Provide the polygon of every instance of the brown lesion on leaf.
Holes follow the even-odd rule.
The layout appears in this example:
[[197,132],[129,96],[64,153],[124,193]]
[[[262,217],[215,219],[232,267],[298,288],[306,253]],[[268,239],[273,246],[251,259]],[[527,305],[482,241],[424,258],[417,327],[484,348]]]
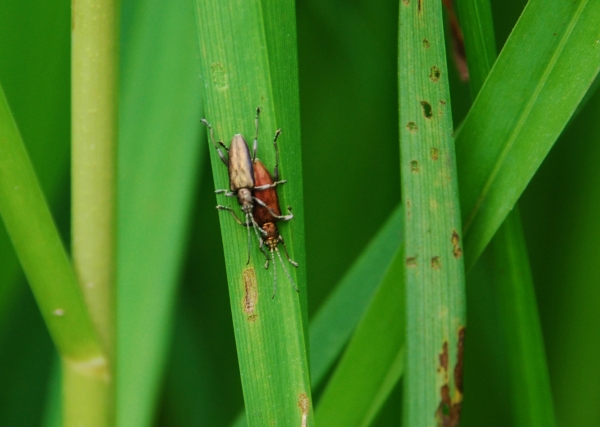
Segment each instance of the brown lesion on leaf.
[[427,49],[430,47],[430,41],[429,43],[428,39],[423,39],[423,46],[426,50]]
[[406,260],[406,266],[410,268],[413,268],[417,267],[417,262],[416,257],[407,257]]
[[438,148],[432,147],[431,150],[431,157],[434,161],[438,160],[439,156],[439,152]]
[[244,294],[243,304],[242,302],[244,312],[249,315],[248,318],[249,321],[255,321],[257,316],[254,312],[257,304],[258,296],[258,291],[257,287],[256,274],[254,268],[248,268],[243,271],[243,280],[245,293]]
[[456,230],[453,230],[451,240],[453,248],[453,254],[455,258],[460,258],[462,255],[462,250],[460,246],[459,245],[460,239],[459,235]]
[[454,378],[455,386],[457,390],[460,394],[460,400],[462,400],[463,386],[463,362],[464,346],[465,328],[464,326],[459,329],[458,337],[457,350],[457,362],[454,369]]
[[441,268],[441,263],[439,258],[441,258],[438,256],[434,256],[431,260],[431,264],[432,268],[436,270],[440,270]]
[[439,68],[435,65],[431,68],[429,77],[432,82],[437,82],[439,81],[441,76],[441,72]]
[[412,121],[407,123],[406,128],[407,128],[409,132],[413,133],[413,134],[417,132],[418,128],[417,124],[414,122]]
[[308,416],[310,408],[310,402],[306,393],[300,393],[298,397],[298,406],[301,410],[302,415],[301,418],[301,427],[306,427],[307,425]]
[[420,103],[422,107],[423,115],[426,119],[431,119],[433,116],[433,110],[431,104],[430,104],[426,101],[421,101]]
[[440,364],[438,371],[441,369],[447,372],[448,368],[448,362],[449,358],[448,351],[448,342],[446,341],[445,340],[442,348],[442,352],[439,355],[439,366]]
[[402,3],[407,6],[411,5],[410,4],[410,0],[402,0]]
[[440,389],[440,402],[436,411],[437,427],[459,427],[462,404],[462,390],[463,382],[462,378],[463,372],[463,355],[465,328],[460,326],[458,333],[457,350],[457,362],[454,369],[454,385],[455,389],[454,396],[451,397],[450,389],[447,376],[449,363],[448,350],[448,342],[444,341],[442,351],[439,356],[439,365],[438,372],[443,370],[445,375],[444,383]]
[[444,384],[440,389],[441,399],[436,414],[437,423],[438,427],[459,427],[462,402],[453,403],[450,397],[450,391],[448,385]]
[[410,162],[411,171],[417,173],[419,172],[419,166],[418,161],[414,160]]
[[418,0],[418,12],[420,13],[422,10],[422,4],[423,0]]

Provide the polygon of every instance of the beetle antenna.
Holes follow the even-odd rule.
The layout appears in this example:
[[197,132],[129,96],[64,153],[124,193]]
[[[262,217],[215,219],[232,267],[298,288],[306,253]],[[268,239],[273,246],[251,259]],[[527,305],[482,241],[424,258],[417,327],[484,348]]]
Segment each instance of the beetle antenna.
[[[276,251],[282,266],[291,284],[296,291],[297,292],[299,293],[299,290],[292,278],[285,265],[281,256],[280,252],[276,246],[275,251]],[[276,263],[274,261],[273,265],[275,266]]]
[[265,251],[262,243],[263,241],[261,236],[265,233],[262,229],[260,229],[253,216],[251,212],[249,214],[254,231],[258,241],[259,241],[259,248],[267,260],[267,264],[269,259],[269,257]]
[[[272,299],[276,298],[275,297],[276,291],[276,263],[274,260],[273,264],[274,280],[273,294]],[[270,251],[274,259],[273,250],[273,249],[270,250]]]

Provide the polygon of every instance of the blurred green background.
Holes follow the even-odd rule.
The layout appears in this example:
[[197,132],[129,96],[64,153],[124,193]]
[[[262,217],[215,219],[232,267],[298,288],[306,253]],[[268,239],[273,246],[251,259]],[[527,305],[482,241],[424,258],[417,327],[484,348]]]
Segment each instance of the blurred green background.
[[[132,401],[122,401],[121,425],[190,426],[225,426],[232,422],[243,405],[212,179],[206,156],[206,136],[198,121],[203,115],[193,1],[122,1],[122,37],[119,230],[123,252],[119,254],[120,319],[127,322],[119,332],[124,396],[138,396]],[[313,314],[398,203],[397,46],[398,2],[306,0],[297,1],[309,311]],[[522,197],[520,203],[542,323],[558,424],[566,426],[597,426],[600,422],[600,369],[595,361],[600,351],[600,221],[600,177],[596,159],[600,158],[600,95],[595,94],[567,128]],[[70,3],[0,1],[0,79],[67,247],[69,241]],[[0,426],[50,426],[48,398],[57,390],[51,375],[56,355],[2,225],[0,225]],[[508,389],[493,292],[486,284],[484,266],[477,266],[469,276],[464,415],[463,426],[508,426]],[[503,45],[525,4],[523,0],[492,2],[498,47]],[[451,63],[454,124],[460,123],[471,103],[468,85],[459,81]],[[377,420],[379,426],[398,425],[400,417],[400,390],[398,386]]]

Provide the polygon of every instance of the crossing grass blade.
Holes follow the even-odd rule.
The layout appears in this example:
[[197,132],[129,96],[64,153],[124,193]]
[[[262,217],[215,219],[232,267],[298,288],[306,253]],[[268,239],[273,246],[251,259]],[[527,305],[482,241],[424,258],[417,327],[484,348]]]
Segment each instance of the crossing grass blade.
[[316,411],[317,422],[322,425],[333,426],[370,426],[403,372],[405,359],[404,330],[404,317],[400,315],[404,310],[404,289],[398,281],[402,276],[404,264],[402,247],[398,247],[393,260],[354,333],[343,356],[319,401]]
[[441,2],[402,0],[400,4],[399,33],[399,87],[401,184],[404,215],[406,310],[406,353],[404,417],[405,425],[418,426],[458,425],[462,400],[462,353],[465,324],[465,281],[463,264],[460,214],[454,150],[453,129],[450,104]]
[[[306,315],[305,295],[306,291],[299,112],[295,28],[295,11],[293,2],[236,1],[227,3],[196,0],[202,74],[205,86],[205,116],[212,125],[216,136],[228,145],[233,134],[242,133],[250,142],[254,134],[254,119],[256,107],[261,107],[259,142],[259,157],[270,171],[274,168],[273,136],[277,128],[284,129],[279,141],[281,154],[280,175],[289,182],[278,188],[281,207],[292,206],[295,219],[279,226],[292,258],[300,264],[299,270],[287,268],[300,289],[300,296],[293,290],[278,264],[278,291],[273,299],[273,264],[268,271],[262,268],[264,262],[253,236],[251,262],[247,264],[247,231],[234,221],[227,212],[220,212],[221,224],[232,312],[248,425],[259,426],[274,423],[286,425],[313,425],[313,418],[304,326]],[[210,143],[208,144],[216,189],[229,188],[227,171]],[[234,199],[217,201],[239,212]]]
[[52,218],[3,91],[0,86],[0,149],[2,153],[2,162],[0,166],[0,213],[48,328],[56,346],[62,357],[75,363],[89,362],[97,358],[100,367],[104,358],[99,346],[98,337],[92,324],[68,257]]
[[549,4],[543,1],[531,0],[526,7],[457,135],[456,145],[461,201],[464,227],[466,267],[470,268],[512,208],[533,175],[560,134],[600,70],[600,3],[594,1],[560,2]]

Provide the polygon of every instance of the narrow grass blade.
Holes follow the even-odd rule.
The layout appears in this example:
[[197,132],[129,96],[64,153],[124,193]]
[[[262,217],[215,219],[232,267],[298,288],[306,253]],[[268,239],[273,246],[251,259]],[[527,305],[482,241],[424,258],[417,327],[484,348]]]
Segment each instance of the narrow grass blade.
[[506,220],[494,239],[492,250],[494,255],[494,269],[493,276],[502,325],[511,386],[511,405],[515,427],[538,426],[556,426],[543,341],[527,253],[518,211],[514,211]]
[[57,349],[63,358],[75,364],[88,362],[102,359],[98,338],[86,308],[71,265],[46,203],[3,91],[0,86],[0,213],[13,243],[14,247]]
[[[213,126],[217,138],[228,144],[233,134],[240,133],[253,141],[255,108],[261,107],[259,142],[259,156],[271,171],[274,166],[273,136],[278,126],[284,130],[278,142],[281,152],[280,173],[289,182],[278,189],[281,206],[292,205],[295,219],[279,226],[292,258],[300,264],[298,271],[286,265],[301,292],[306,293],[300,140],[294,16],[294,3],[288,0],[272,10],[273,5],[256,1],[235,1],[229,4],[197,0],[197,10],[201,57],[201,71],[206,87],[206,117]],[[258,426],[274,423],[285,425],[313,425],[311,396],[304,330],[301,297],[295,292],[278,263],[278,291],[273,299],[273,264],[280,261],[274,259],[269,270],[262,269],[263,259],[252,236],[251,262],[247,264],[247,236],[245,228],[236,223],[226,211],[220,215],[233,318],[248,424]],[[227,171],[209,142],[216,189],[228,188]],[[218,201],[240,212],[233,199],[222,200],[220,195]],[[275,17],[275,13],[290,24],[283,26]]]
[[[131,427],[151,425],[154,415],[154,408],[170,339],[171,319],[189,220],[190,207],[196,184],[199,161],[207,152],[199,144],[201,96],[198,74],[196,30],[192,1],[173,4],[157,2],[144,2],[134,5],[123,41],[119,142],[118,265],[118,312],[119,368],[117,425]],[[140,330],[151,330],[152,334],[139,334]]]
[[406,341],[407,345],[404,414],[405,424],[411,426],[430,426],[458,424],[462,399],[462,351],[465,323],[465,297],[460,214],[447,72],[441,2],[402,0],[400,4],[399,37],[399,80],[401,183],[404,212],[406,311]]
[[402,221],[402,209],[399,205],[358,259],[338,284],[335,289],[314,316],[310,325],[311,359],[311,379],[314,387],[318,386],[341,352],[376,292],[383,280],[395,253],[403,242],[401,233]]
[[588,0],[549,3],[537,0],[532,0],[528,4],[500,55],[457,136],[456,144],[461,200],[465,238],[466,268],[471,267],[511,209],[573,113],[596,76],[600,68],[600,3]]
[[397,282],[402,277],[404,264],[403,257],[403,249],[399,247],[393,260],[355,331],[349,344],[318,404],[315,415],[318,423],[325,426],[370,426],[403,372],[405,359],[404,330],[404,317],[398,315],[404,311],[404,287]]
[[[504,340],[508,362],[508,378],[511,385],[511,410],[514,426],[556,426],[542,332],[536,304],[534,289],[519,212],[516,207],[506,218],[490,245],[493,256],[494,272],[492,276],[497,292],[497,301],[500,311],[499,317],[503,324]],[[468,55],[472,92],[477,95],[492,66],[495,52],[493,43],[484,44],[478,42],[483,39],[489,40],[493,34],[493,24],[490,13],[471,13],[479,10],[490,11],[489,0],[469,0],[460,2],[463,27],[465,31],[465,39]]]

